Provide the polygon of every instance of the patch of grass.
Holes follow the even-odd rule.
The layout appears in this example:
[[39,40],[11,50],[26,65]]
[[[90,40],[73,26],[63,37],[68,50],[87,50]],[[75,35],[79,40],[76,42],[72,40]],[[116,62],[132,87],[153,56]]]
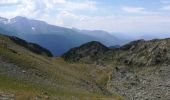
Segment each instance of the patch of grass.
[[115,100],[110,98],[112,97],[106,97],[101,95],[93,94],[88,93],[90,94],[76,92],[72,92],[59,90],[54,90],[48,87],[45,87],[29,83],[17,80],[16,80],[12,78],[1,76],[0,77],[0,89],[1,91],[5,91],[7,93],[11,93],[15,95],[15,98],[17,98],[17,100],[31,100],[29,99],[38,97],[43,98],[59,98],[63,100],[71,100],[73,98],[77,98],[79,100],[83,100],[87,98],[87,99],[92,100]]

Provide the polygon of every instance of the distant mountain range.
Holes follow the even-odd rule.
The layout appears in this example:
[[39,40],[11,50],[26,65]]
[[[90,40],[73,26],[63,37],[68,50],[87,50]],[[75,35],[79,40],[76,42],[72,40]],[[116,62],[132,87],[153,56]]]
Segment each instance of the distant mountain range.
[[108,47],[114,47],[118,45],[122,45],[134,40],[140,39],[144,39],[148,40],[156,38],[163,38],[170,37],[170,35],[168,34],[156,34],[140,35],[136,34],[134,37],[129,34],[119,33],[109,33],[105,31],[99,30],[81,30],[74,28],[70,29],[70,28],[61,27],[53,25],[51,25],[43,21],[30,19],[24,17],[18,16],[17,17],[9,19],[0,17],[0,33],[2,33],[6,35],[15,36],[16,36],[30,42],[36,43],[51,51],[54,56],[59,56],[66,52],[67,51],[72,48],[77,47],[85,43],[92,41],[96,41],[100,42]]
[[98,41],[102,42],[103,43],[107,46],[112,46],[116,44],[122,44],[123,40],[122,42],[121,39],[118,38],[105,31],[101,30],[83,30],[73,29],[80,33],[85,34],[83,35],[88,35],[88,36],[99,39]]
[[17,17],[10,19],[0,17],[0,33],[4,33],[7,35],[16,36],[26,40],[30,42],[33,42],[38,44],[48,49],[56,56],[60,56],[71,48],[75,47],[87,42],[92,41],[98,41],[102,43],[107,46],[111,46],[120,44],[124,43],[119,39],[115,37],[107,32],[99,30],[89,31],[91,30],[85,30],[71,29],[57,26],[48,24],[48,23],[42,21],[29,19],[24,17],[17,16]]

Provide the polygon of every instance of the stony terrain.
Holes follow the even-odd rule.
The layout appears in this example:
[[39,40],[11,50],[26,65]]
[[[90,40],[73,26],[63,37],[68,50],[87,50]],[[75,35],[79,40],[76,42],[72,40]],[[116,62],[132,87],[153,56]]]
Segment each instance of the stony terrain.
[[[109,77],[105,85],[110,92],[112,93],[116,92],[120,94],[128,100],[169,100],[170,96],[170,68],[169,64],[170,60],[170,39],[164,39],[160,40],[156,39],[154,40],[147,41],[143,40],[140,40],[131,42],[119,48],[111,49],[99,55],[95,58],[95,61],[91,62],[91,60],[94,60],[94,56],[85,55],[80,57],[82,58],[77,61],[72,60],[77,63],[92,63],[101,67],[108,68],[112,67],[111,71],[110,72]],[[84,49],[80,46],[79,48],[75,48],[75,52],[77,49],[83,51],[88,49],[88,47]],[[75,56],[83,55],[84,54],[79,54]],[[89,58],[85,60],[83,59],[88,57]],[[96,45],[94,42],[92,45]]]
[[122,68],[118,71],[114,72],[111,79],[110,80],[107,85],[108,89],[113,92],[117,92],[121,94],[129,100],[168,100],[170,97],[170,70],[169,66],[162,66],[159,68],[148,68],[140,69],[140,71],[130,70],[129,70]]

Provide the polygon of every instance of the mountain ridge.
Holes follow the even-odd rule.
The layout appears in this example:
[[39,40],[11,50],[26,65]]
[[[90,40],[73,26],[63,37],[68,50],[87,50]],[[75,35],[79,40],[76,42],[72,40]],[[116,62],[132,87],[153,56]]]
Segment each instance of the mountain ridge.
[[[91,56],[85,53],[83,57],[78,57],[81,59],[77,60],[74,60],[74,58],[69,58],[72,60],[68,60],[69,56],[71,56],[75,57],[84,54],[80,54],[67,52],[67,56],[63,57],[68,62],[73,61],[70,63],[92,64],[96,65],[100,68],[106,69],[110,70],[109,74],[109,78],[106,85],[108,90],[111,92],[117,92],[127,99],[128,100],[144,100],[142,99],[150,100],[154,99],[155,100],[168,100],[170,97],[169,87],[170,85],[170,78],[169,80],[170,74],[170,68],[169,64],[170,60],[170,38],[166,38],[168,39],[155,39],[147,41],[145,40],[139,40],[133,41],[120,47],[121,48],[116,48],[110,49],[103,54],[97,53],[101,55],[95,56],[91,55]],[[71,50],[72,52],[77,51],[83,53],[84,48],[81,52],[81,47],[78,47]],[[91,49],[86,46],[87,51]],[[88,44],[83,44],[86,45]]]
[[14,42],[17,44],[22,46],[37,54],[39,54],[44,55],[49,57],[53,57],[52,53],[48,50],[42,47],[37,44],[33,43],[30,43],[26,41],[14,36],[10,36],[9,38]]
[[[158,56],[164,55],[164,57],[167,57],[168,62],[170,58],[169,56],[168,56],[170,52],[168,52],[170,48],[167,47],[170,47],[168,44],[170,43],[170,38],[165,38],[167,39],[157,39],[149,40],[147,41],[143,39],[139,40],[133,41],[129,43],[119,47],[120,48],[115,48],[109,49],[108,47],[108,51],[101,55],[100,57],[100,54],[98,59],[107,59],[120,60],[121,62],[125,62],[130,64],[131,63],[138,62],[140,66],[140,62],[144,61],[146,62],[143,62],[145,66],[148,65],[156,65],[157,64],[156,58],[158,61]],[[82,46],[76,48],[74,48],[70,50],[70,51],[74,52],[73,50],[81,52],[80,49],[81,51]],[[82,45],[86,47],[86,49],[89,49],[89,53],[91,49],[88,47],[88,43]],[[81,54],[85,56],[83,57],[89,56],[86,54]],[[69,57],[69,51],[66,53]],[[106,57],[102,55],[106,55],[108,57],[104,58],[104,57]],[[99,45],[103,46],[105,45],[101,44]],[[112,55],[112,53],[114,54],[116,55]],[[64,57],[68,58],[65,56],[64,56]],[[144,59],[148,58],[147,59],[147,60]],[[143,65],[142,62],[141,65]],[[72,56],[74,56],[73,54]],[[154,63],[155,61],[155,64]]]
[[[3,21],[0,22],[0,32],[2,33],[6,33],[6,35],[15,36],[16,36],[25,40],[36,43],[50,50],[53,54],[53,55],[58,56],[62,55],[65,52],[74,47],[79,46],[84,43],[92,41],[98,41],[108,46],[117,45],[119,39],[115,38],[114,36],[108,35],[109,34],[105,32],[103,37],[99,37],[99,35],[92,31],[87,31],[93,33],[93,35],[88,35],[88,33],[84,33],[82,32],[76,31],[73,29],[62,27],[54,25],[51,25],[43,21],[36,20],[32,19],[24,18],[26,17],[17,16],[17,17],[9,19],[5,19],[5,22]],[[52,45],[51,46],[47,45],[47,43]],[[62,48],[57,48],[60,47],[61,47],[62,44]],[[108,37],[109,37],[109,39],[105,38]],[[99,33],[100,35],[100,30]],[[45,43],[43,42],[46,41]]]
[[110,49],[99,42],[95,41],[90,41],[92,42],[89,42],[78,47],[74,48],[73,48],[61,56],[66,60],[69,61],[77,62],[75,61],[80,61],[82,58],[85,59],[89,57],[93,57],[91,56],[98,57],[96,56],[101,55],[103,54],[109,50]]

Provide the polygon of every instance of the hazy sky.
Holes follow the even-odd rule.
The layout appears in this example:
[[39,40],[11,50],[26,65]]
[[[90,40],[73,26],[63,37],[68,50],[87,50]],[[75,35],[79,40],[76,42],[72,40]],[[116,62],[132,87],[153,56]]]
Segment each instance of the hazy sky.
[[92,29],[105,30],[110,32],[137,33],[170,33],[170,0],[0,0],[0,16],[10,18],[17,16],[24,16],[30,18],[38,19],[43,20],[51,24],[53,24],[66,27],[73,27],[81,29],[89,29],[94,30]]

